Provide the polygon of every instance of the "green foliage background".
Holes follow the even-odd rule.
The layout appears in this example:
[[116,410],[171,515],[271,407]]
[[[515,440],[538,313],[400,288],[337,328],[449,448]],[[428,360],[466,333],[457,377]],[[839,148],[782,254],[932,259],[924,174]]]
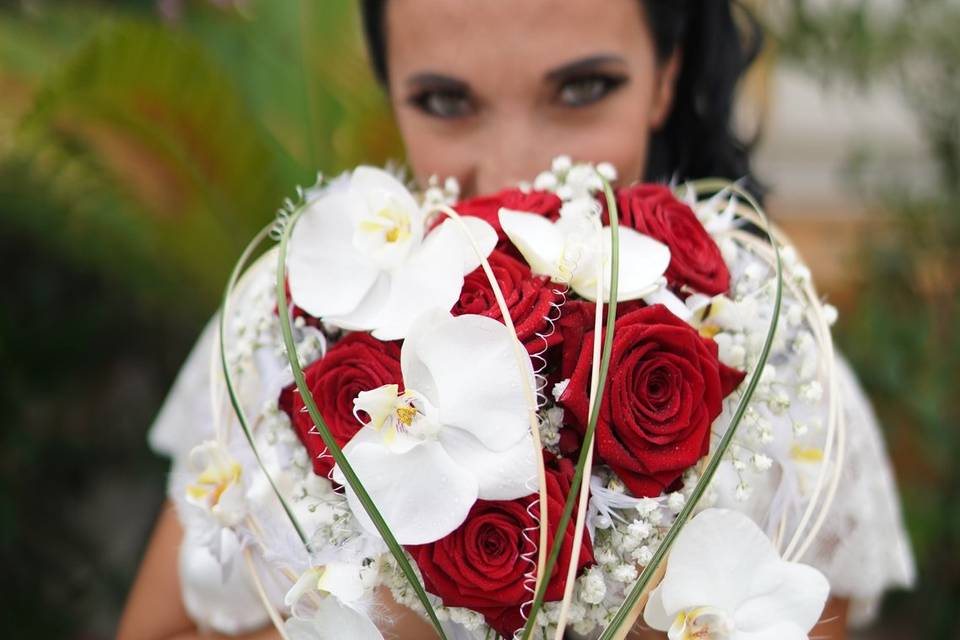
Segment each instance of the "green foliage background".
[[188,350],[217,304],[230,268],[243,247],[297,185],[313,183],[316,168],[332,173],[361,162],[381,163],[402,154],[385,102],[366,65],[354,3],[256,0],[240,4],[183,2],[165,16],[153,2],[0,2],[0,266],[5,274],[0,292],[0,400],[6,408],[0,444],[0,564],[6,572],[0,584],[0,638],[110,638],[163,494],[166,464],[146,450],[145,433]]
[[[312,182],[316,168],[331,173],[360,162],[380,163],[403,154],[385,104],[366,66],[353,2],[305,0],[190,1],[155,3],[149,0],[52,2],[0,0],[0,354],[0,400],[6,408],[0,439],[0,594],[0,638],[107,638],[113,629],[163,492],[165,465],[145,448],[145,432],[193,341],[215,307],[228,270],[244,243],[297,185]],[[894,596],[874,637],[957,637],[956,607],[960,602],[960,414],[958,314],[960,151],[960,10],[949,0],[906,0],[880,21],[866,2],[820,3],[780,0],[770,30],[780,57],[826,81],[869,86],[892,81],[905,97],[924,135],[938,175],[921,189],[896,178],[869,182],[870,152],[856,154],[850,168],[851,184],[892,223],[864,240],[861,264],[866,285],[839,327],[840,343],[853,360],[877,404],[901,478],[907,520],[918,554],[922,578],[917,592]]]
[[898,474],[906,520],[918,561],[919,581],[916,590],[889,598],[876,638],[960,638],[960,625],[956,613],[960,600],[960,402],[960,294],[960,37],[960,6],[950,0],[907,0],[880,7],[864,0],[824,3],[787,0],[775,2],[780,12],[771,30],[782,57],[827,84],[840,83],[867,91],[878,84],[895,87],[921,132],[933,175],[923,185],[905,178],[910,168],[886,165],[870,148],[852,150],[848,179],[863,201],[885,216],[863,240],[859,259],[865,282],[855,306],[839,325],[837,337],[875,403]]

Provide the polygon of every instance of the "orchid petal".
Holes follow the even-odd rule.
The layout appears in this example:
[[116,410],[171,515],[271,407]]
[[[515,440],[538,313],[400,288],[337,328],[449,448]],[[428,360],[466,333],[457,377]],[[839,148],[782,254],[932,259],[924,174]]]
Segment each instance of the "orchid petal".
[[284,597],[284,604],[288,607],[294,607],[306,594],[317,590],[317,584],[322,568],[318,567],[311,567],[302,573],[296,581],[287,592]]
[[674,627],[683,621],[679,614],[703,617],[705,611],[714,612],[735,630],[737,640],[770,640],[807,638],[806,633],[817,623],[829,592],[829,585],[825,577],[812,567],[781,560],[772,544],[755,523],[742,513],[721,509],[709,509],[694,517],[681,531],[670,555],[663,580],[652,594],[645,611],[645,619],[654,629],[667,630],[670,618],[675,618]]
[[[478,480],[468,471],[461,468],[436,441],[425,441],[402,453],[392,453],[381,443],[375,441],[381,436],[366,427],[343,448],[345,455],[399,544],[425,544],[441,538],[455,530],[465,519],[478,494]],[[359,522],[368,532],[375,533],[376,528],[337,465],[333,473],[334,481],[346,485],[346,493],[351,510]]]
[[[209,547],[200,542],[196,536],[197,529],[186,529],[183,544],[179,546],[176,569],[179,575],[184,607],[191,618],[202,624],[209,625],[229,634],[239,634],[248,629],[260,628],[269,621],[248,571],[243,567],[236,567],[231,571],[225,571],[220,559]],[[237,547],[230,556],[231,562],[238,562],[242,555]]]
[[504,232],[524,257],[534,273],[554,278],[558,276],[557,272],[563,253],[565,241],[562,233],[552,221],[540,215],[501,208],[499,212],[499,221]]
[[493,250],[497,243],[497,233],[490,224],[480,218],[469,216],[464,216],[459,219],[466,228],[466,232],[455,220],[447,219],[428,235],[425,244],[432,242],[439,242],[457,244],[457,252],[463,257],[463,274],[465,275],[476,269],[482,261],[477,255],[478,250],[485,259]]
[[[464,315],[432,324],[429,335],[404,343],[401,353],[401,367],[406,387],[422,392],[440,410],[440,420],[445,427],[455,427],[470,432],[486,447],[495,451],[503,451],[513,446],[529,432],[529,414],[528,395],[535,386],[532,367],[527,356],[518,360],[517,349],[522,348],[504,325],[493,319],[477,315]],[[424,387],[435,387],[434,397]]]
[[471,434],[461,429],[444,429],[440,435],[440,440],[448,454],[463,468],[474,474],[478,480],[479,485],[478,498],[486,500],[510,500],[523,497],[536,492],[536,479],[537,469],[532,439],[529,435],[507,450],[495,452],[487,448]]
[[773,625],[758,631],[750,631],[738,629],[735,636],[735,640],[809,640],[808,634],[799,628],[794,623],[788,622],[778,622]]
[[362,579],[360,575],[360,569],[358,565],[340,562],[333,562],[324,566],[319,576],[317,588],[334,596],[342,603],[349,604],[360,600],[365,591]]
[[380,272],[375,281],[354,309],[342,314],[325,316],[323,320],[329,325],[352,331],[366,331],[377,326],[384,314],[385,307],[390,296],[391,284],[391,278],[388,273]]
[[425,240],[421,248],[394,272],[388,300],[384,304],[381,320],[372,335],[380,340],[390,340],[404,338],[414,320],[427,309],[436,308],[451,309],[459,297],[464,282],[462,270],[463,258],[461,254],[462,246],[453,236],[434,238],[432,233]]
[[660,304],[664,306],[677,317],[687,322],[692,319],[693,313],[687,305],[677,295],[664,286],[659,288],[655,291],[643,297],[644,302],[649,306]]
[[432,373],[425,362],[417,355],[422,349],[426,350],[437,330],[453,318],[450,312],[439,308],[433,308],[421,314],[411,326],[404,341],[401,351],[401,367],[405,388],[414,389],[425,397],[433,406],[439,406],[439,389]]
[[389,384],[367,391],[361,391],[353,401],[355,417],[361,411],[369,415],[369,420],[366,424],[375,429],[381,429],[384,423],[394,411],[400,387],[396,384]]
[[298,306],[316,317],[346,313],[354,309],[377,279],[378,270],[355,249],[352,242],[353,228],[350,211],[363,205],[356,198],[343,191],[336,191],[323,196],[311,204],[301,216],[291,234],[287,263],[291,297]]
[[709,296],[698,293],[693,293],[687,297],[684,303],[692,317],[696,317],[702,315],[700,312],[713,304],[718,300],[723,297],[722,295],[714,296]]
[[719,509],[707,509],[689,521],[678,536],[669,557],[666,573],[661,584],[663,605],[668,613],[675,613],[690,608],[709,605],[733,613],[747,597],[753,575],[759,565],[781,562],[770,541],[750,519],[737,512]]
[[[630,228],[619,227],[619,253],[618,300],[623,301],[637,299],[652,293],[669,265],[670,259],[670,252],[667,246]],[[582,260],[578,266],[571,284],[576,293],[591,301],[596,301],[596,278],[597,268],[594,260],[598,257],[593,254],[592,259]],[[604,227],[603,232],[604,244],[603,288],[605,301],[609,301],[609,284],[611,277],[611,264],[609,257],[612,246],[612,237],[610,227]]]
[[383,640],[383,636],[371,620],[358,610],[342,604],[332,597],[327,597],[322,599],[317,607],[314,618],[308,619],[291,617],[284,624],[284,631],[290,640],[340,640],[345,637],[354,640]]
[[396,177],[381,169],[370,166],[360,166],[352,171],[350,186],[351,191],[364,199],[366,211],[375,211],[390,205],[401,208],[411,219],[411,231],[418,242],[422,238],[423,220],[425,216],[410,192]]
[[794,624],[802,633],[810,629],[817,623],[829,592],[829,583],[819,571],[807,565],[784,562],[765,564],[756,570],[751,581],[749,599],[740,604],[734,619],[737,629],[745,631],[757,631],[772,628],[779,624],[786,623]]
[[659,586],[651,591],[644,609],[643,616],[644,622],[653,629],[658,630],[666,630],[670,628],[673,622],[673,617],[668,613],[664,607],[662,599],[661,590]]

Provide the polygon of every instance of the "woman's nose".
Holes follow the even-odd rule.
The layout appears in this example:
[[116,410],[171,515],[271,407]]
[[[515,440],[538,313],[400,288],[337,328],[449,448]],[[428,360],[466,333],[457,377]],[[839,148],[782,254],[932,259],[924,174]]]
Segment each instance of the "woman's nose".
[[479,194],[492,193],[507,187],[514,186],[522,181],[532,181],[537,174],[549,167],[550,153],[544,144],[536,127],[523,121],[503,123],[487,137],[488,144],[483,145],[485,150],[476,160],[473,183]]
[[488,194],[496,192],[504,188],[512,187],[525,180],[532,180],[533,176],[525,174],[505,166],[493,159],[484,162],[485,166],[478,168],[477,176],[474,182],[476,186],[476,194]]

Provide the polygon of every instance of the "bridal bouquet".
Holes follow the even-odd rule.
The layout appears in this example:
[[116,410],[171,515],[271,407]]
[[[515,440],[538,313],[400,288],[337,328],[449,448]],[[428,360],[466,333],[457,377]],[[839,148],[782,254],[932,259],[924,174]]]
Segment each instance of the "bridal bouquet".
[[[251,244],[232,274],[220,315],[220,347],[212,364],[216,436],[193,451],[195,474],[181,479],[194,517],[206,521],[207,543],[227,571],[248,570],[283,638],[377,638],[389,598],[420,612],[442,638],[559,638],[569,631],[587,637],[622,638],[638,618],[672,638],[803,639],[819,618],[829,587],[820,572],[797,562],[824,519],[838,476],[844,433],[832,377],[831,308],[821,304],[796,253],[739,185],[709,181],[678,186],[638,185],[614,189],[615,172],[610,165],[575,164],[563,156],[531,184],[462,201],[452,180],[415,193],[391,172],[364,166],[300,193]],[[277,243],[254,260],[262,243]]]

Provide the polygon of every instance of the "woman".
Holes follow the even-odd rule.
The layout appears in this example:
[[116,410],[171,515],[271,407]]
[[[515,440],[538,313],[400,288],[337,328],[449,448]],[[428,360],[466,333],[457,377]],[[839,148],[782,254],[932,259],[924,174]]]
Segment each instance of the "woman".
[[[735,83],[758,50],[756,28],[746,40],[737,28],[730,2],[718,0],[542,0],[470,2],[459,0],[368,0],[363,3],[365,25],[375,70],[388,93],[413,171],[421,180],[433,174],[457,177],[465,196],[493,191],[533,176],[562,152],[580,160],[613,162],[623,183],[716,176],[749,178],[747,150],[732,134],[729,128]],[[909,583],[912,567],[875,421],[848,369],[841,367],[849,421],[856,447],[848,467],[857,470],[841,486],[841,496],[834,508],[836,519],[854,528],[825,540],[807,560],[828,574],[835,594],[815,635],[843,639],[849,599],[858,613],[875,603],[885,587]],[[185,539],[172,506],[162,513],[120,625],[121,640],[186,639],[200,637],[203,628],[247,638],[275,638],[242,569],[232,571],[224,584],[217,564]],[[192,445],[203,440],[207,398],[203,386],[212,334],[209,327],[186,365],[150,436],[153,447],[181,461]],[[432,637],[415,616],[397,612],[392,630],[400,638]],[[874,568],[870,576],[857,577],[864,565]],[[637,637],[658,637],[639,630]],[[863,494],[874,504],[864,508]]]

